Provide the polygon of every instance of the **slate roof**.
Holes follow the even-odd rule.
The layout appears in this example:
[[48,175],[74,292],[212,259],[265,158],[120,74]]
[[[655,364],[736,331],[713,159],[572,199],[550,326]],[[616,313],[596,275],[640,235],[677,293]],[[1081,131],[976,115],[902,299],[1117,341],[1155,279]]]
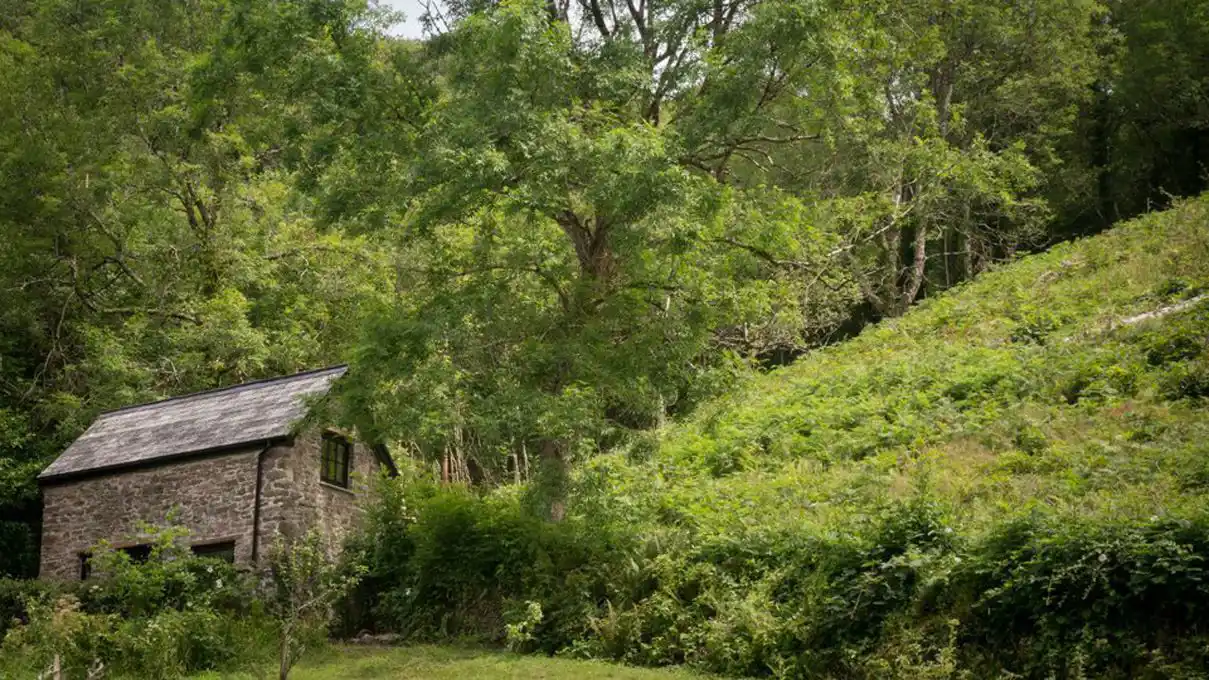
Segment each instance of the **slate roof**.
[[288,438],[293,425],[307,414],[308,399],[326,394],[334,381],[346,372],[347,366],[342,365],[287,376],[255,381],[238,385],[105,412],[47,468],[38,477],[42,481],[152,464],[158,460]]

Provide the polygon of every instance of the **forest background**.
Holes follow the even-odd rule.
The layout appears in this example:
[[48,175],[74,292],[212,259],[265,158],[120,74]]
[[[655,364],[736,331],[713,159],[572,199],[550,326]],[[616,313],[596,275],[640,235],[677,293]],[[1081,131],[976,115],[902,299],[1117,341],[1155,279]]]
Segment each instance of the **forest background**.
[[0,545],[0,573],[28,577],[36,571],[40,503],[35,477],[102,409],[345,361],[353,366],[341,396],[341,418],[450,480],[493,486],[527,482],[545,514],[561,518],[571,471],[601,451],[648,446],[653,432],[766,372],[1017,258],[1204,190],[1209,159],[1209,3],[1199,0],[1096,2],[1086,0],[849,2],[845,0],[456,0],[428,7],[425,41],[392,38],[390,12],[358,1],[7,2],[0,3]]

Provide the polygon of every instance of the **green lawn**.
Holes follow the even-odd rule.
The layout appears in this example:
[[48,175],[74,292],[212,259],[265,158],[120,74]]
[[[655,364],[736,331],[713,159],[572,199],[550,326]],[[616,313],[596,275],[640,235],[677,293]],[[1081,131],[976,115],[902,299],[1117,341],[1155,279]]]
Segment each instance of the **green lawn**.
[[[341,647],[319,660],[301,664],[291,674],[291,680],[459,680],[466,679],[629,680],[686,680],[703,676],[678,669],[642,669],[601,662],[572,660],[534,655],[522,655],[479,648],[438,646],[380,647],[351,647]],[[237,680],[258,678],[252,674],[226,675],[210,674],[199,676],[195,680]]]

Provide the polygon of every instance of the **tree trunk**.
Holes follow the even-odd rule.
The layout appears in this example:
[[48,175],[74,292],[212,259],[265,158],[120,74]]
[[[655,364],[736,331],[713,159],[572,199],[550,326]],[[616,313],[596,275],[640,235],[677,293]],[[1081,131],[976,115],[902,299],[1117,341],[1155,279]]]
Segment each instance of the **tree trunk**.
[[599,218],[583,218],[569,210],[556,215],[555,219],[572,243],[582,273],[598,281],[607,282],[611,280],[615,270],[615,265],[612,251],[608,238],[609,227]]
[[549,517],[551,521],[560,522],[565,518],[566,510],[566,485],[569,474],[569,466],[561,442],[551,439],[544,442],[542,448],[542,482],[549,499]]
[[956,66],[952,63],[947,62],[932,71],[929,82],[929,88],[934,98],[939,130],[942,138],[947,138],[949,130],[950,117],[950,110],[953,93]]
[[288,680],[291,665],[290,660],[290,647],[291,631],[288,625],[282,629],[279,651],[279,680]]
[[924,282],[926,270],[927,227],[918,223],[912,242],[912,262],[908,272],[908,277],[903,290],[900,313],[905,313],[910,306],[917,298]]

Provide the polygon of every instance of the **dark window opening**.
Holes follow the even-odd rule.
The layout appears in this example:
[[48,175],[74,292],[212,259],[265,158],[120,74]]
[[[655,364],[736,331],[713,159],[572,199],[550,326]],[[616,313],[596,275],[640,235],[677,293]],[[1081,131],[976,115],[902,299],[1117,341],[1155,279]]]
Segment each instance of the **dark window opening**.
[[[116,551],[125,554],[132,563],[139,564],[145,563],[149,560],[151,553],[151,546],[146,544],[117,548]],[[93,570],[92,560],[93,556],[91,552],[81,552],[79,555],[79,572],[80,580],[86,580],[91,577]]]
[[213,543],[194,545],[191,549],[194,556],[219,559],[229,563],[234,563],[235,553],[235,541],[226,541]]
[[349,474],[351,458],[351,445],[348,440],[343,437],[332,434],[326,434],[323,438],[321,457],[321,481],[345,488],[349,488]]
[[132,563],[139,564],[145,563],[149,560],[151,553],[151,545],[143,544],[119,548],[119,551],[126,554]]

